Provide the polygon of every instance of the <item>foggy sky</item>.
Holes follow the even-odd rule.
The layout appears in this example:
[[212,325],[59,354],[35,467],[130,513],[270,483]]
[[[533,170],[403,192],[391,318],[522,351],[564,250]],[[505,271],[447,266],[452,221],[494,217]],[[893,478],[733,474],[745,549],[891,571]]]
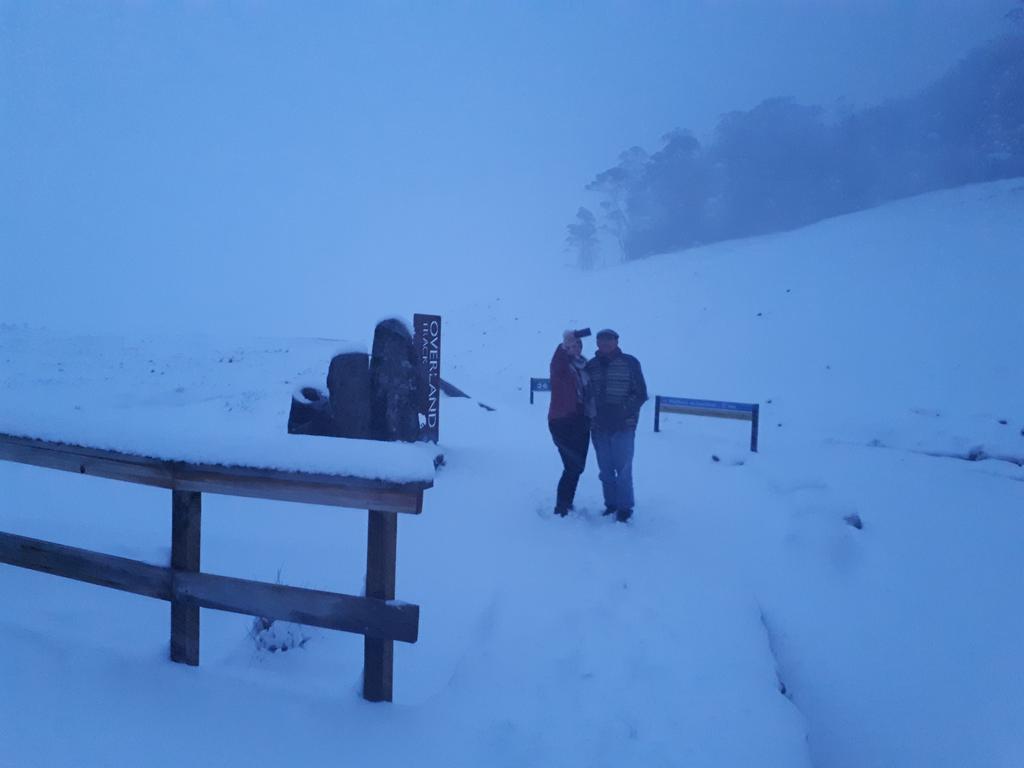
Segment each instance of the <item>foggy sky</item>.
[[[564,226],[586,197],[582,186],[632,144],[656,148],[659,136],[678,125],[706,135],[720,114],[779,94],[805,102],[861,106],[911,92],[944,71],[973,45],[1003,31],[1010,0],[763,0],[651,2],[109,3],[0,2],[0,321],[102,329],[120,326],[246,328],[263,333],[324,332],[322,308],[355,281],[390,287],[397,303],[415,296],[416,259],[437,258],[447,282],[473,266],[563,264]],[[444,310],[427,302],[407,310]]]

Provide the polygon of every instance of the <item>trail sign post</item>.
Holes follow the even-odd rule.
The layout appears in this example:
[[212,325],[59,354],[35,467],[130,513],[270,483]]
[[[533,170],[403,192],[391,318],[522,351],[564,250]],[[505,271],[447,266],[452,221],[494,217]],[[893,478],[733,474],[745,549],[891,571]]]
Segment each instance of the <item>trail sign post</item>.
[[761,420],[761,405],[756,402],[727,402],[720,400],[700,400],[689,397],[668,397],[658,394],[654,399],[654,431],[659,432],[662,428],[662,414],[686,414],[690,416],[708,416],[719,419],[734,419],[751,422],[751,451],[758,453],[758,425]]
[[550,379],[546,378],[530,378],[530,405],[534,404],[534,394],[537,392],[550,392],[551,388]]
[[660,432],[660,418],[662,413],[670,413],[732,419],[751,422],[750,451],[758,452],[759,410],[759,403],[741,403],[661,396],[655,396],[655,432]]

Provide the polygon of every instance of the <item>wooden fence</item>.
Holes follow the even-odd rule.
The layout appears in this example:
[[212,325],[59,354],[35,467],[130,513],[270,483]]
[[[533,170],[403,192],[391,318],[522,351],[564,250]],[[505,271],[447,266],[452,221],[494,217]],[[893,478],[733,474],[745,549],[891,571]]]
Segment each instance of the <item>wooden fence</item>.
[[[394,483],[351,477],[157,460],[141,456],[0,434],[0,459],[168,489],[172,491],[172,541],[170,566],[166,567],[0,532],[0,562],[167,601],[171,604],[170,656],[173,661],[195,666],[199,664],[200,608],[217,609],[364,635],[364,668],[363,697],[371,701],[393,700],[393,642],[417,642],[420,607],[395,600],[398,513],[420,514],[423,494],[432,482]],[[201,496],[203,492],[320,504],[369,510],[365,596],[355,596],[207,574],[200,571],[201,537]]]

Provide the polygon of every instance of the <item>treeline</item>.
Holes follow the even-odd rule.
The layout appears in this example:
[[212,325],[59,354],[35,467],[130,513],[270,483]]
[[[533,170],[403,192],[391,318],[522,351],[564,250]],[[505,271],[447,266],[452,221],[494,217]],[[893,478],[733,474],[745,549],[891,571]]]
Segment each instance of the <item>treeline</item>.
[[979,47],[937,81],[915,95],[862,110],[839,112],[780,98],[768,99],[751,110],[728,113],[720,119],[709,143],[701,144],[689,131],[675,130],[664,137],[662,148],[651,154],[636,146],[622,153],[617,165],[597,175],[586,188],[599,196],[599,211],[580,208],[569,228],[567,242],[584,268],[595,264],[602,232],[616,242],[626,260],[712,242],[791,229],[825,218],[936,189],[1024,175],[1024,34],[1013,34]]

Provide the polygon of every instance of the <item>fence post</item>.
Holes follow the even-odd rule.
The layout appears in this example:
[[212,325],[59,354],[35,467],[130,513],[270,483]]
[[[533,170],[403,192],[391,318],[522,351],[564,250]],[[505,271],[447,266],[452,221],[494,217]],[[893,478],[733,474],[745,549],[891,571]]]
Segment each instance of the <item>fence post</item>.
[[[368,517],[366,596],[384,600],[395,600],[397,542],[397,513],[370,510]],[[393,659],[394,641],[364,637],[364,674],[363,697],[369,701],[393,701]]]
[[534,387],[535,381],[532,377],[530,380],[530,404],[533,405],[534,403]]
[[654,431],[659,433],[660,429],[660,418],[661,396],[656,396],[655,401],[655,420]]
[[[201,494],[196,492],[172,490],[172,532],[171,569],[197,573],[200,569],[201,529]],[[171,600],[171,629],[170,652],[172,661],[195,666],[199,665],[200,619],[200,610],[198,606],[187,605]]]
[[751,441],[751,452],[758,452],[759,411],[759,404],[753,404],[752,414]]

